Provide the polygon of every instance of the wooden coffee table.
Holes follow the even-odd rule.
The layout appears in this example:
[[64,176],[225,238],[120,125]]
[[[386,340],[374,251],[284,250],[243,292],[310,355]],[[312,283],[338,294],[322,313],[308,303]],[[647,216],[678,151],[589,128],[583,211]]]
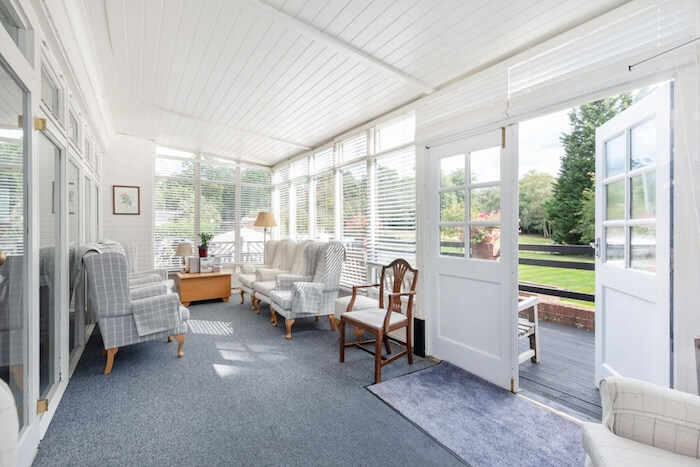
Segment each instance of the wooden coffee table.
[[189,306],[192,301],[205,300],[221,298],[224,302],[228,302],[231,292],[231,272],[225,272],[204,273],[177,273],[178,291],[181,303],[185,306]]

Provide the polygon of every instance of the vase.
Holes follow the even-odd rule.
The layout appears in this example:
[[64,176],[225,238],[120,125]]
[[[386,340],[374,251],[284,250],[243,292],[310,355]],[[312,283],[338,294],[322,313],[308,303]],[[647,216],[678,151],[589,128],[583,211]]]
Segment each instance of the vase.
[[200,258],[204,258],[208,256],[208,247],[199,246],[198,248],[199,250],[199,256]]

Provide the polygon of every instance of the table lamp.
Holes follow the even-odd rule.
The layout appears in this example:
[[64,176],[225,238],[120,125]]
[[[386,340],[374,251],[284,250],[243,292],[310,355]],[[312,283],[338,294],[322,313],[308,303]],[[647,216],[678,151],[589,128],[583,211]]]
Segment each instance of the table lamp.
[[255,221],[254,226],[259,227],[264,227],[264,242],[266,242],[266,235],[268,227],[276,227],[277,225],[274,216],[272,212],[260,211]]
[[176,251],[175,256],[179,256],[183,257],[183,272],[186,272],[185,257],[192,256],[192,248],[190,243],[183,242],[178,244]]

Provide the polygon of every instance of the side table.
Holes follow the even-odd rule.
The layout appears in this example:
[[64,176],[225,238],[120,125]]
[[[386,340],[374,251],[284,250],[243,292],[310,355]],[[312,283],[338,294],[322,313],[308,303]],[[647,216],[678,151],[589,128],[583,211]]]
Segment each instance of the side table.
[[203,273],[177,273],[178,291],[181,303],[185,306],[189,306],[192,301],[204,300],[220,298],[225,302],[228,302],[231,292],[231,272],[223,272]]

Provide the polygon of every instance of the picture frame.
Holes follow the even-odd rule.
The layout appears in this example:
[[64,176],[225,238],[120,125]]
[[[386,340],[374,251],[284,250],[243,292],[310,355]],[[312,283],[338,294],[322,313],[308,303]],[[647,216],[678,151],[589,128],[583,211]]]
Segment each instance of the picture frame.
[[113,185],[113,215],[140,215],[140,187],[134,186]]

